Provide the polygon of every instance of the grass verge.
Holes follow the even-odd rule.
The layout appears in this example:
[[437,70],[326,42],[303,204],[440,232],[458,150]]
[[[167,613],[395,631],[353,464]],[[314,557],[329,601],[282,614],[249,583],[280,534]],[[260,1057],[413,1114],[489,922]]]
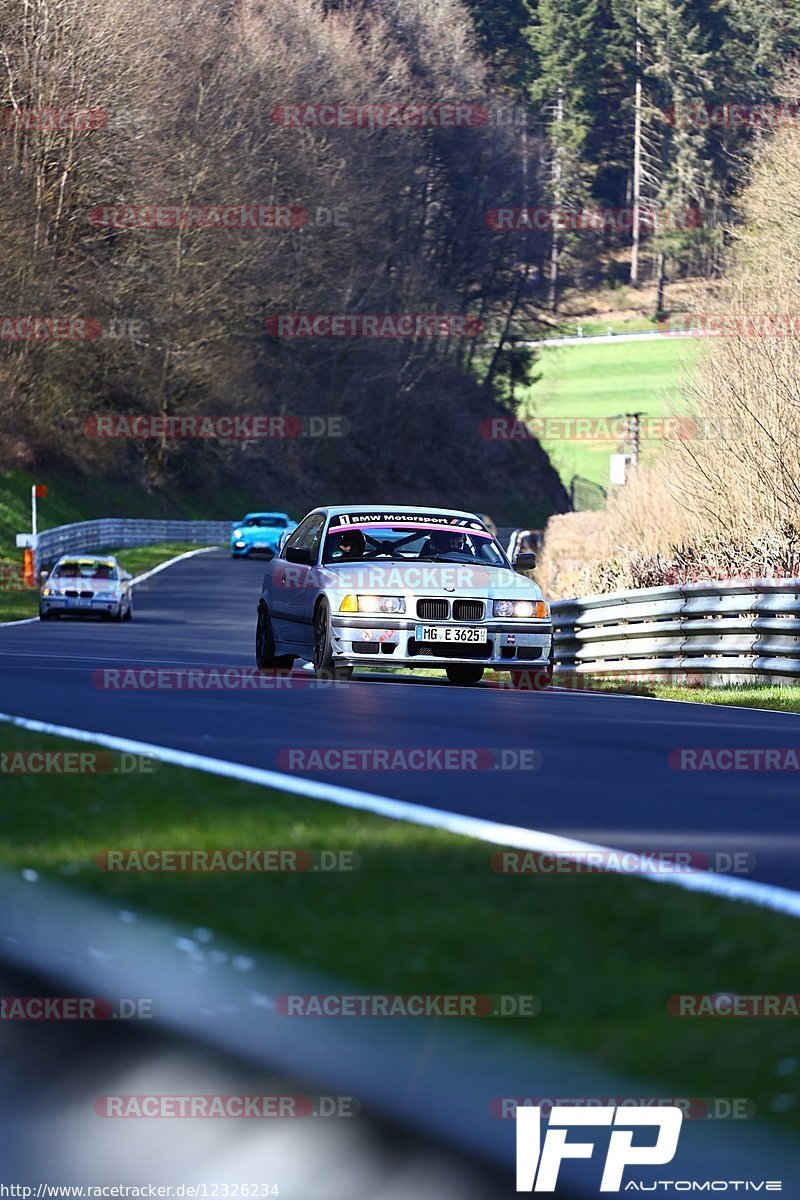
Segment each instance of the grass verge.
[[[328,972],[365,990],[396,993],[534,993],[543,1003],[536,1019],[494,1022],[504,1035],[579,1054],[609,1069],[657,1082],[660,1096],[748,1097],[762,1115],[797,1126],[799,1021],[786,1019],[679,1019],[668,1015],[667,1000],[673,993],[790,992],[796,989],[798,923],[779,914],[636,879],[611,876],[497,875],[489,865],[496,848],[457,836],[164,765],[154,775],[5,776],[0,794],[0,865],[15,870],[29,868],[127,907],[168,916],[190,929],[201,925],[250,947],[272,952]],[[212,849],[237,847],[351,850],[361,856],[362,868],[349,874],[243,874],[105,873],[96,866],[96,856],[109,849]],[[0,751],[76,748],[77,744],[1,726]]]
[[[517,393],[519,417],[524,418],[590,418],[607,420],[621,413],[642,411],[650,418],[664,418],[687,408],[680,400],[679,386],[685,372],[691,368],[699,351],[700,341],[656,340],[543,348],[535,366],[540,378]],[[542,438],[542,443],[566,487],[575,474],[607,488],[609,484],[609,455],[624,449],[614,441],[575,440]],[[657,453],[662,443],[658,438],[642,440],[642,459],[645,463]]]
[[[733,685],[694,687],[671,686],[633,681],[604,681],[599,677],[594,677],[590,690],[674,700],[800,713],[800,687],[769,685]],[[554,681],[555,686],[573,687],[573,677],[561,680],[557,675]]]
[[[19,561],[0,560],[0,623],[38,615],[38,589],[21,588],[19,579],[16,574],[20,566]],[[191,549],[197,549],[197,545],[181,544],[164,544],[135,548],[129,548],[118,550],[110,549],[107,553],[115,555],[123,568],[134,576],[141,574],[165,561]]]

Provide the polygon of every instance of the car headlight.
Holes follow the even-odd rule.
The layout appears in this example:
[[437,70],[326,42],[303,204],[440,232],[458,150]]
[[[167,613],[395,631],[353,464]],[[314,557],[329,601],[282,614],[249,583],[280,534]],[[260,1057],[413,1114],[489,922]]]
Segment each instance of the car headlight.
[[120,594],[118,590],[106,590],[104,591],[96,592],[92,598],[96,600],[113,601],[120,599]]
[[243,535],[241,530],[236,528],[233,532],[233,534],[234,538],[239,539],[241,539]]
[[56,588],[47,586],[42,589],[42,597],[61,597],[61,592]]
[[348,594],[344,599],[340,607],[340,612],[385,613],[401,614],[405,612],[405,598],[400,596],[385,596]]
[[493,616],[498,617],[530,618],[543,619],[548,619],[548,609],[545,601],[511,600],[494,600],[493,605]]

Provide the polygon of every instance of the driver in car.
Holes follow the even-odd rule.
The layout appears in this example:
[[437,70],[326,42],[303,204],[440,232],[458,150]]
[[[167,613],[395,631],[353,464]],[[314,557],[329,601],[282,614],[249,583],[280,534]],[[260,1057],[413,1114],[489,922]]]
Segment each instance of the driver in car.
[[436,556],[446,555],[452,553],[464,553],[468,551],[465,535],[460,530],[451,531],[431,531],[426,544],[421,552],[420,557],[431,555]]
[[338,534],[338,545],[333,549],[331,557],[335,560],[357,560],[363,557],[366,547],[366,540],[361,530],[357,529],[351,529]]

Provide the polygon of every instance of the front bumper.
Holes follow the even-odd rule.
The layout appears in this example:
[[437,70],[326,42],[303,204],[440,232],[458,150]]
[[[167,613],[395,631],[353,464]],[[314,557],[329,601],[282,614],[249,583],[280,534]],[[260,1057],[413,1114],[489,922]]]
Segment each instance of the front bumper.
[[101,600],[82,598],[40,597],[39,606],[41,613],[52,615],[77,615],[81,616],[92,615],[118,617],[123,606],[122,600]]
[[276,553],[276,547],[265,544],[254,544],[238,541],[232,541],[231,546],[231,554],[235,557],[246,557],[250,555],[262,555],[270,559],[274,557]]
[[426,620],[410,617],[394,618],[390,616],[359,616],[347,614],[333,614],[331,620],[332,657],[339,662],[365,665],[444,666],[455,663],[469,663],[502,669],[528,669],[546,666],[550,659],[553,626],[547,621],[486,620],[474,626],[487,630],[487,640],[483,643],[417,643],[414,630],[418,624],[443,626],[468,623]]

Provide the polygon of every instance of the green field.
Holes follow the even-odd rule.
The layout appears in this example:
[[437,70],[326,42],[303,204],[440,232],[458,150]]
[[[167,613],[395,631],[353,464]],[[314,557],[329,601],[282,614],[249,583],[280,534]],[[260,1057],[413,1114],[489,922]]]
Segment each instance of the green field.
[[[687,411],[679,396],[679,385],[696,360],[701,343],[697,340],[660,340],[593,344],[543,349],[535,365],[540,378],[517,396],[521,418],[611,418],[620,413],[641,411],[656,419]],[[577,474],[607,489],[609,485],[609,455],[623,449],[623,445],[614,441],[566,440],[561,437],[554,439],[543,438],[542,442],[565,485]],[[655,439],[642,442],[642,462],[656,453],[661,443]]]
[[[675,993],[786,992],[796,972],[797,922],[787,916],[650,882],[610,875],[498,874],[490,865],[499,848],[439,831],[162,764],[154,774],[109,774],[49,777],[7,775],[0,791],[0,866],[13,871],[30,870],[103,897],[115,905],[170,917],[188,930],[204,925],[218,936],[316,968],[365,990],[394,993],[507,993],[540,997],[541,1013],[531,1018],[490,1022],[509,1037],[564,1050],[647,1081],[657,1095],[739,1096],[753,1099],[759,1114],[797,1125],[797,1112],[771,1114],[775,1096],[787,1086],[775,1076],[776,1065],[799,1052],[796,1020],[676,1020],[666,1008]],[[125,871],[108,874],[96,859],[109,849],[148,850],[244,848],[355,851],[360,869],[335,873],[193,873]],[[28,733],[0,724],[0,755],[20,750],[74,749],[78,744]],[[522,775],[508,786],[530,788]]]

